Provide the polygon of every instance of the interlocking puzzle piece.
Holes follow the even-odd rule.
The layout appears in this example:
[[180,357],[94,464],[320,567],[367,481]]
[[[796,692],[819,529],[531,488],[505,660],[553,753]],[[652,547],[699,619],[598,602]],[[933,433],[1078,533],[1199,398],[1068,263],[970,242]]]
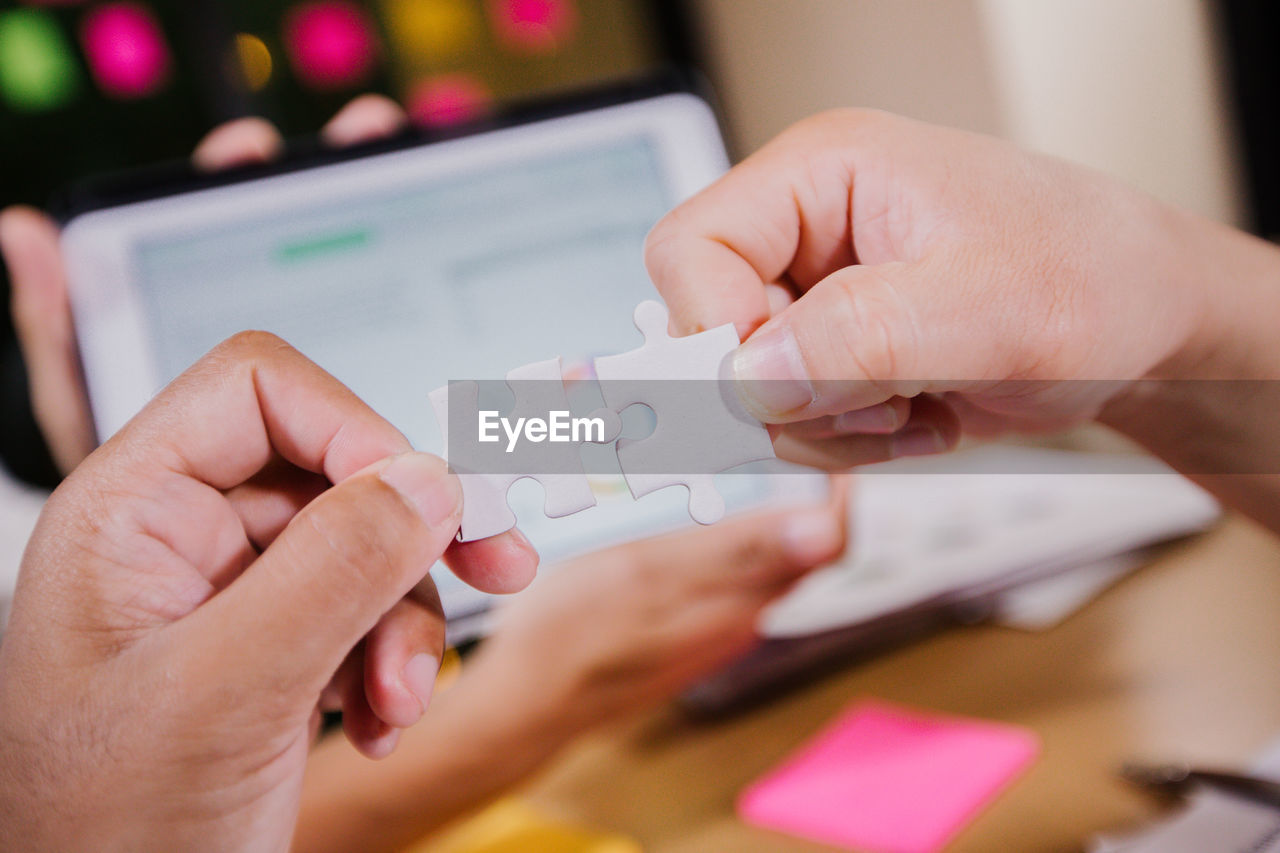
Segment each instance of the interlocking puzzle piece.
[[668,336],[668,310],[657,301],[644,301],[634,310],[634,323],[646,338],[643,346],[629,352],[593,359],[605,404],[619,413],[630,405],[645,404],[656,416],[656,430],[642,440],[619,439],[616,450],[625,479],[635,499],[666,486],[681,485],[688,487],[690,517],[702,524],[712,524],[723,516],[726,505],[714,485],[714,473],[754,461],[775,458],[772,442],[765,427],[745,411],[728,385],[728,355],[740,344],[732,323],[680,339]]
[[[478,424],[479,386],[473,381],[451,383],[431,392],[430,400],[442,429],[448,462],[459,478],[463,493],[463,511],[459,540],[470,541],[495,535],[513,527],[517,521],[507,502],[507,491],[516,480],[530,478],[541,482],[545,493],[544,514],[555,519],[596,505],[579,452],[584,441],[520,443],[503,456],[482,452],[478,444],[459,440],[449,441],[450,401],[461,408],[454,423]],[[516,397],[516,404],[507,416],[511,419],[534,416],[545,418],[550,411],[570,411],[562,377],[559,357],[515,368],[506,375],[507,383]],[[611,443],[622,429],[618,413],[604,408],[589,415],[604,420],[604,434],[595,443]],[[494,452],[504,453],[499,445]]]

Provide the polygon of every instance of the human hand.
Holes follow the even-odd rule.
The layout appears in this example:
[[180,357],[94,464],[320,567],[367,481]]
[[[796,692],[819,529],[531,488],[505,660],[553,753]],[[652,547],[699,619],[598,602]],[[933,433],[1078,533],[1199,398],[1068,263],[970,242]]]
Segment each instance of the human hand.
[[1187,365],[1205,356],[1208,325],[1216,312],[1205,283],[1223,275],[1201,238],[1216,228],[1097,174],[999,141],[878,113],[850,110],[821,114],[792,128],[661,221],[649,237],[645,260],[680,332],[691,332],[732,321],[746,341],[734,356],[734,371],[746,406],[766,422],[787,425],[774,433],[778,455],[829,469],[950,448],[960,435],[1053,429],[1097,416],[1134,378],[1187,374]]
[[298,853],[333,853],[355,849],[376,853],[401,850],[518,784],[585,729],[668,698],[694,680],[733,658],[754,642],[758,613],[810,570],[835,558],[845,546],[847,482],[835,482],[827,504],[762,512],[671,535],[632,543],[575,559],[549,573],[500,611],[496,630],[465,663],[459,678],[420,723],[406,731],[397,752],[376,765],[360,761],[341,742],[322,743],[311,756],[294,850]]
[[[66,475],[96,446],[86,390],[80,369],[65,272],[59,250],[59,228],[45,213],[28,207],[16,206],[0,211],[0,253],[9,271],[11,287],[11,313],[27,371],[33,412],[59,470]],[[192,162],[199,170],[215,171],[276,158],[283,150],[283,140],[273,125],[256,117],[232,121],[211,131],[193,152]],[[365,95],[350,102],[322,129],[322,141],[337,148],[390,135],[405,126],[406,117],[398,105],[383,96]]]
[[30,851],[89,849],[285,849],[293,832],[304,766],[324,695],[342,696],[348,734],[367,754],[383,755],[394,746],[398,729],[417,721],[430,694],[433,677],[445,634],[439,602],[425,574],[442,554],[462,579],[489,591],[513,591],[530,580],[537,560],[524,538],[512,533],[464,545],[454,543],[461,510],[461,487],[440,459],[413,452],[402,435],[331,377],[273,335],[244,332],[221,345],[163,390],[141,413],[79,466],[52,495],[28,546],[0,655],[0,848]]
[[[752,513],[711,526],[635,542],[577,558],[548,573],[499,613],[496,628],[467,667],[467,677],[487,670],[490,683],[501,684],[506,695],[526,697],[518,704],[535,718],[553,719],[572,732],[668,697],[746,650],[757,639],[756,624],[761,611],[808,572],[835,559],[845,549],[848,488],[842,476],[833,482],[831,498],[825,504]],[[554,668],[539,663],[554,660]]]

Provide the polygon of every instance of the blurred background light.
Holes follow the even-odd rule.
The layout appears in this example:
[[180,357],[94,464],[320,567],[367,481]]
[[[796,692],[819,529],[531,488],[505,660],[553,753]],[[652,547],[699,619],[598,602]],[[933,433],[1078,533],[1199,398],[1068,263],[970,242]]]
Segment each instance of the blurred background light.
[[503,44],[514,50],[533,52],[554,52],[574,37],[577,23],[577,10],[572,0],[489,0],[490,11],[496,33]]
[[274,64],[270,50],[262,39],[254,35],[246,33],[237,33],[234,42],[233,56],[246,85],[250,91],[256,92],[262,90],[271,79]]
[[406,54],[441,59],[455,56],[477,45],[481,27],[476,8],[471,0],[384,0],[383,6],[389,32],[395,40],[399,49]]
[[365,10],[356,4],[342,0],[322,0],[298,5],[288,12],[285,21],[285,41],[294,73],[306,84],[321,90],[348,89],[358,87],[370,78],[376,61],[378,46],[372,22]]
[[96,83],[109,96],[125,99],[146,97],[160,90],[167,81],[170,67],[170,54],[162,31],[151,10],[137,3],[112,3],[93,8],[84,18],[81,33],[85,56]]
[[0,13],[0,96],[16,110],[36,111],[56,108],[68,103],[78,88],[79,72],[70,47],[55,19],[46,12],[33,9],[20,9]]
[[455,73],[424,79],[411,91],[408,101],[408,111],[413,122],[421,126],[440,127],[455,125],[479,117],[489,110],[493,99],[486,87],[471,74]]

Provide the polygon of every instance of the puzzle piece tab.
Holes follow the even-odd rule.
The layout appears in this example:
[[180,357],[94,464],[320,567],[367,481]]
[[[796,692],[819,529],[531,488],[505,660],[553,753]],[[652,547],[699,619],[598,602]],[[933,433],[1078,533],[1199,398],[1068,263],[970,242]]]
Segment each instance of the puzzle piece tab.
[[619,439],[616,452],[632,495],[637,498],[666,486],[683,485],[689,489],[689,511],[694,520],[705,525],[721,519],[726,507],[714,484],[714,474],[753,461],[776,458],[767,429],[745,411],[728,385],[728,356],[740,343],[732,324],[682,338],[668,336],[668,311],[657,301],[645,301],[635,308],[634,323],[646,338],[643,346],[629,352],[594,359],[595,370],[606,405],[619,413],[631,405],[644,404],[655,412],[657,426],[652,434],[641,440]]
[[[580,453],[583,443],[608,443],[614,441],[621,429],[620,417],[610,409],[597,410],[589,416],[604,421],[603,435],[556,443],[548,441],[514,441],[508,446],[503,439],[488,445],[471,440],[479,422],[479,385],[472,381],[451,383],[431,392],[430,399],[444,435],[444,445],[450,466],[459,477],[463,493],[463,514],[459,539],[466,542],[495,535],[514,527],[516,519],[506,500],[511,484],[526,477],[540,481],[545,491],[544,513],[553,519],[592,507],[597,503],[586,477]],[[559,357],[516,368],[507,374],[506,380],[517,401],[508,418],[513,422],[521,418],[547,418],[550,412],[568,412],[570,408],[562,379]],[[450,442],[450,422],[455,426],[455,435]]]

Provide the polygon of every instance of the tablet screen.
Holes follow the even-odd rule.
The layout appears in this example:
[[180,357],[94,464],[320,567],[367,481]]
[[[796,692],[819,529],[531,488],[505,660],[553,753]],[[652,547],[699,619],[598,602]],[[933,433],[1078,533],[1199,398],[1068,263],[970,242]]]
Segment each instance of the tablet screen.
[[358,392],[374,408],[398,426],[417,447],[436,448],[439,434],[425,394],[451,379],[500,377],[521,364],[561,355],[570,371],[591,357],[630,348],[636,342],[629,309],[654,293],[639,257],[645,234],[671,204],[648,140],[635,138],[349,199],[284,217],[255,218],[187,238],[147,238],[137,244],[135,281],[161,382],[172,379],[219,341],[245,328],[263,328],[278,334]]

